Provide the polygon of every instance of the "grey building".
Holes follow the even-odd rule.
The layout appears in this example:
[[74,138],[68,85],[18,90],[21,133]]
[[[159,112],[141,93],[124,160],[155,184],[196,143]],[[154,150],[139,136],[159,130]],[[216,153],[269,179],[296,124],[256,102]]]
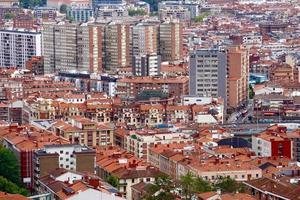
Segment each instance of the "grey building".
[[221,97],[226,101],[226,93],[227,89],[226,78],[226,68],[227,64],[226,57],[226,53],[218,50],[219,49],[202,49],[194,51],[190,55],[189,72],[190,80],[189,84],[190,92],[189,90],[190,95],[196,95],[202,97]]

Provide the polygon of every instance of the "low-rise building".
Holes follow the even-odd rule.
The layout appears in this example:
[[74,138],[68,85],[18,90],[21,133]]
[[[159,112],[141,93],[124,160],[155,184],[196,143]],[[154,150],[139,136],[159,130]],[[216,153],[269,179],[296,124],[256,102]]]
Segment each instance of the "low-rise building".
[[30,126],[19,126],[13,123],[12,125],[1,127],[2,138],[2,142],[3,146],[7,148],[13,152],[16,156],[18,160],[18,163],[20,167],[20,181],[24,186],[32,191],[34,184],[34,173],[33,156],[35,151],[42,148],[46,145],[57,144],[67,144],[70,142],[64,138],[55,135],[51,132],[43,130]]
[[52,171],[48,174],[42,177],[38,181],[38,186],[36,189],[40,194],[46,193],[50,193],[50,198],[60,200],[70,200],[83,199],[96,200],[100,199],[111,200],[126,200],[121,197],[116,188],[113,187],[102,180],[99,177],[85,173],[81,173],[67,170],[63,169],[57,169]]
[[141,182],[148,183],[153,183],[156,176],[160,173],[158,169],[149,165],[143,160],[136,157],[132,154],[114,147],[107,147],[102,149],[98,148],[97,151],[97,175],[104,179],[106,179],[112,176],[116,178],[118,182],[119,187],[118,188],[122,195],[124,197],[129,200],[133,199],[132,198],[132,186]]
[[70,142],[88,146],[90,147],[97,146],[104,146],[113,144],[113,128],[108,124],[103,123],[99,123],[83,117],[79,116],[75,116],[70,118],[68,123],[62,120],[55,121],[51,129],[58,135],[68,139]]
[[26,69],[31,70],[29,71],[36,75],[43,75],[44,73],[44,60],[42,56],[35,56],[37,57],[33,57],[26,61]]
[[36,186],[34,187],[38,187],[38,182],[39,178],[44,176],[48,174],[52,171],[58,168],[63,168],[69,170],[80,172],[84,172],[94,174],[95,172],[95,151],[92,149],[85,146],[78,145],[74,144],[66,144],[62,145],[59,144],[55,145],[45,145],[45,147],[34,152],[34,156],[33,160],[34,166],[34,178]]
[[292,144],[291,140],[287,137],[287,128],[282,126],[275,125],[262,132],[255,136],[252,136],[252,149],[256,154],[257,156],[268,157],[274,156],[275,157],[283,157],[292,158]]
[[187,77],[136,77],[133,77],[129,78],[122,78],[117,81],[117,93],[122,97],[135,97],[140,93],[144,91],[155,91],[160,91],[169,95],[174,96],[181,97],[179,96],[188,94],[188,82],[189,82]]

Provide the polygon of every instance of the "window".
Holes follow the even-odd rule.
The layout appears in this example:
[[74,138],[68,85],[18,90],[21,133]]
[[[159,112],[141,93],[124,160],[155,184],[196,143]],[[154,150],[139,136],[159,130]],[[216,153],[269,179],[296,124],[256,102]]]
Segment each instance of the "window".
[[65,152],[66,155],[69,155],[69,152]]
[[63,160],[62,156],[61,158],[60,156],[60,160]]
[[132,183],[134,183],[134,179],[132,179]]
[[62,151],[61,149],[60,154],[63,154],[63,150]]

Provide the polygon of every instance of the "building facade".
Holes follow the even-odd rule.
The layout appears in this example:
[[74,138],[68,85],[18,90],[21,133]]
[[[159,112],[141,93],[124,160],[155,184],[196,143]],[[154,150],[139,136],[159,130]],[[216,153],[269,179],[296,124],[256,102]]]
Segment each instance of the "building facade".
[[194,52],[190,54],[190,58],[189,77],[190,77],[189,84],[190,95],[196,95],[200,97],[215,97],[213,98],[221,97],[225,100],[227,95],[226,90],[227,92],[226,81],[226,56],[225,52],[222,52],[216,49],[201,49]]
[[44,59],[45,73],[51,73],[55,71],[67,71],[74,70],[78,71],[99,72],[102,70],[102,27],[97,25],[84,25],[80,26],[75,24],[46,24],[44,26],[43,35]]
[[173,61],[182,59],[183,53],[183,44],[182,37],[183,39],[182,32],[182,24],[178,22],[174,21],[167,21],[162,23],[161,23],[159,27],[159,41],[160,49],[159,49],[161,57],[162,57],[162,61]]
[[104,43],[104,47],[103,47],[105,50],[103,56],[104,69],[111,71],[116,72],[118,68],[127,66],[131,63],[130,50],[130,26],[125,24],[120,24],[112,22],[105,27],[104,35],[105,33]]
[[248,93],[249,71],[249,57],[248,50],[241,46],[232,46],[227,49],[227,105],[229,109],[231,108],[233,109],[238,108],[241,104],[246,102],[248,99]]
[[41,56],[42,52],[42,37],[40,32],[15,30],[0,30],[0,67],[12,67],[25,68],[26,61],[34,56]]

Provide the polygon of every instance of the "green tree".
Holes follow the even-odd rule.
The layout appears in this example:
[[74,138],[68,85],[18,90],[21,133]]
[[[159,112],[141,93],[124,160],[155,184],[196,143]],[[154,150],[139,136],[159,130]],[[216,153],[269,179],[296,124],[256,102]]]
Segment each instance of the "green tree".
[[114,187],[118,188],[119,186],[119,181],[117,177],[113,175],[111,175],[107,177],[106,180],[108,183]]
[[144,197],[143,199],[146,200],[175,200],[175,197],[172,192],[175,188],[175,185],[172,180],[169,176],[162,174],[160,174],[155,177],[155,182],[147,188],[147,193]]
[[193,18],[192,20],[197,23],[202,22],[204,21],[202,20],[211,14],[209,12],[205,12],[200,15]]
[[128,9],[128,15],[131,16],[143,16],[147,14],[145,10],[143,9]]
[[158,98],[163,99],[168,97],[168,94],[164,92],[157,90],[145,90],[141,92],[140,92],[137,97],[138,100],[149,100],[151,98]]
[[0,176],[2,176],[13,182],[17,184],[19,184],[19,179],[20,175],[18,161],[14,153],[0,145]]
[[213,189],[210,183],[209,182],[204,180],[200,177],[196,177],[194,181],[194,191],[198,193],[202,193],[212,191]]
[[213,188],[211,187],[210,183],[204,180],[200,177],[198,177],[194,176],[191,172],[188,172],[188,173],[180,178],[180,186],[182,190],[182,194],[184,195],[185,199],[192,199],[193,196],[197,193],[201,193],[205,192],[212,191]]
[[252,99],[254,98],[255,94],[254,90],[251,84],[249,86],[249,98]]
[[66,4],[62,4],[60,7],[60,13],[66,14],[67,12],[67,5]]
[[47,1],[46,3],[47,0],[19,0],[19,2],[21,6],[21,7],[26,8],[33,8],[37,6],[42,6],[46,5]]
[[26,196],[28,196],[28,191],[26,189],[18,187],[17,185],[5,178],[1,176],[0,177],[0,191],[1,191],[14,194],[20,194]]
[[16,16],[12,13],[6,13],[4,17],[6,19],[12,19]]
[[240,184],[235,180],[229,177],[225,177],[227,178],[220,178],[220,179],[215,185],[216,190],[217,188],[221,189],[222,192],[229,193],[234,193],[241,190],[242,188],[241,189],[241,184]]
[[190,172],[189,171],[186,175],[182,176],[181,176],[180,180],[180,184],[182,189],[182,193],[185,197],[185,199],[191,199],[194,192],[194,182],[195,178],[193,174]]

